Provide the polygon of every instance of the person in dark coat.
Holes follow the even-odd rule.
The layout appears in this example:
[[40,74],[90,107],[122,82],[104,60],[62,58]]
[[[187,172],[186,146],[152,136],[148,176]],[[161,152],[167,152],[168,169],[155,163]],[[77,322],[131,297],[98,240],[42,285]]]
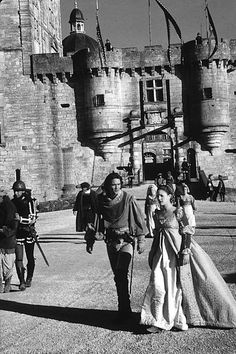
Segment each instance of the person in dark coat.
[[211,174],[208,175],[207,186],[207,196],[209,197],[210,201],[215,201],[216,199],[216,193],[215,188],[212,181],[213,177],[213,175]]
[[223,202],[225,201],[225,185],[223,179],[223,178],[220,174],[218,177],[219,183],[218,181],[217,192],[218,193],[220,197],[220,201]]
[[155,184],[156,184],[158,188],[163,185],[166,185],[166,181],[163,177],[162,173],[158,173],[157,176],[157,178],[155,180]]
[[[15,260],[16,236],[17,225],[16,214],[16,209],[14,205],[10,200],[4,188],[0,188],[0,293],[6,292],[4,293],[10,292],[11,288],[11,281],[13,273],[14,266]],[[5,285],[3,288],[3,281],[5,281]]]
[[187,158],[184,158],[181,166],[182,171],[183,175],[183,179],[186,181],[189,180],[189,170],[190,166],[186,159]]
[[180,203],[180,196],[183,195],[184,195],[184,188],[183,175],[184,174],[180,173],[177,175],[177,179],[176,182],[174,195],[175,197],[175,205],[178,207]]
[[96,192],[92,190],[90,184],[86,182],[82,182],[80,186],[82,190],[78,193],[73,209],[74,216],[75,214],[76,216],[76,230],[77,232],[86,231],[86,226],[87,228],[88,223],[92,223],[94,222],[96,206],[97,204],[97,196]]
[[134,173],[133,171],[132,164],[130,163],[128,163],[128,169],[127,167],[128,177],[128,184],[129,188],[132,188],[133,186]]

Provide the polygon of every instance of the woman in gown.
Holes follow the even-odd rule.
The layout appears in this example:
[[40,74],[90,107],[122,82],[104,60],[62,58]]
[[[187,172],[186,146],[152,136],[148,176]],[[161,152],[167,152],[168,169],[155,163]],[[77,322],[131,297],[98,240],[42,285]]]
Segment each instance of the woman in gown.
[[196,226],[196,222],[194,212],[196,211],[195,200],[193,196],[189,193],[189,187],[184,182],[183,186],[184,194],[179,196],[179,202],[180,206],[183,208],[183,214],[182,221],[184,225],[189,225],[195,228]]
[[174,327],[180,330],[188,330],[188,325],[197,326],[207,326],[224,328],[231,328],[236,327],[236,302],[229,289],[210,258],[206,253],[191,237],[195,229],[188,225],[184,227],[181,221],[182,213],[172,206],[172,192],[168,186],[161,186],[158,191],[158,198],[161,209],[155,212],[154,219],[156,227],[153,241],[149,256],[149,263],[151,270],[150,280],[145,294],[141,311],[141,324],[148,326],[147,331],[153,333],[159,332],[161,330],[170,330]]
[[154,221],[153,219],[153,215],[156,209],[159,209],[159,203],[157,197],[157,186],[154,184],[150,184],[147,190],[147,194],[145,202],[145,208],[146,222],[149,233],[149,237],[153,238],[153,231],[155,227]]

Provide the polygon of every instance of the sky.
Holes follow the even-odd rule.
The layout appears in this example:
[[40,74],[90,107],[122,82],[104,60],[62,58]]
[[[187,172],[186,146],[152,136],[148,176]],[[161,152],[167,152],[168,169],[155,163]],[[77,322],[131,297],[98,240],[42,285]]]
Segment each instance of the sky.
[[[149,29],[148,0],[99,0],[99,21],[103,39],[104,41],[109,38],[113,46],[118,48],[131,47],[137,47],[141,49],[150,43]],[[200,32],[204,38],[206,34],[205,0],[161,0],[161,3],[165,6],[176,21],[181,31],[183,41],[186,42],[195,38],[197,33]],[[208,6],[213,19],[219,40],[223,38],[227,39],[236,38],[236,0],[208,0]],[[167,34],[164,13],[157,4],[155,0],[150,0],[151,4],[151,45],[160,44],[167,48]],[[85,20],[85,26],[86,34],[96,39],[96,0],[78,0],[78,7],[83,13]],[[74,0],[61,0],[62,32],[64,38],[70,33],[69,16],[74,7]],[[171,44],[180,42],[172,26],[171,31]]]

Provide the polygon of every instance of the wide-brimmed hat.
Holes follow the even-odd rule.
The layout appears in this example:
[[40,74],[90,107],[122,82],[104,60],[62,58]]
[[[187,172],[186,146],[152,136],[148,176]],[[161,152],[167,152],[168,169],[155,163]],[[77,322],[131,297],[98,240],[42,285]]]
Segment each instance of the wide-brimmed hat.
[[90,184],[88,182],[84,182],[80,184],[80,186],[82,189],[85,188],[90,189]]

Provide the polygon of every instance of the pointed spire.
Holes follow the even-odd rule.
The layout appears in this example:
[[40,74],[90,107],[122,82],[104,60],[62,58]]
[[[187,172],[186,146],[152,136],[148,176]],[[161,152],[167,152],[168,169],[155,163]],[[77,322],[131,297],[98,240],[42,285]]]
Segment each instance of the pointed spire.
[[75,0],[74,3],[74,8],[78,9],[76,8],[78,8],[78,4],[77,0]]

